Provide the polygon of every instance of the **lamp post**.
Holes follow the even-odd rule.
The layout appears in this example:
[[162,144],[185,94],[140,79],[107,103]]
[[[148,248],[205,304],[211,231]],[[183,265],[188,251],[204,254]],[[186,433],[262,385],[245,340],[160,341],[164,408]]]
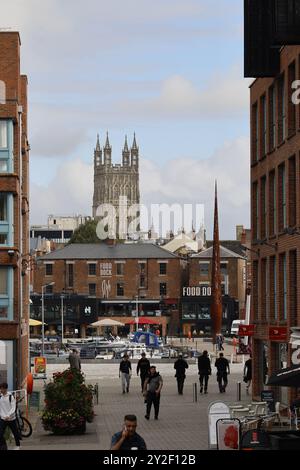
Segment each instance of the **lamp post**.
[[136,296],[136,331],[138,331],[138,321],[139,317],[138,310],[139,302],[138,304],[139,300],[138,300],[139,298],[137,294]]
[[47,283],[47,284],[42,286],[42,358],[44,355],[44,289],[48,286],[54,285],[56,283],[52,282],[51,283]]
[[63,303],[64,299],[64,295],[62,293],[61,298],[61,326],[62,330],[61,337],[61,342],[63,346],[64,336],[64,301]]

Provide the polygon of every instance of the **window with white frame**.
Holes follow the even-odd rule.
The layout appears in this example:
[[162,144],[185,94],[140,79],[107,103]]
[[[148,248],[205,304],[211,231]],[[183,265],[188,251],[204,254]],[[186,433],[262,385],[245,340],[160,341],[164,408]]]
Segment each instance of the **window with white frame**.
[[0,104],[5,104],[6,102],[6,86],[4,81],[0,80]]
[[13,195],[9,193],[0,192],[0,245],[8,245],[13,246]]
[[13,319],[13,268],[11,267],[1,266],[0,269],[0,319],[11,320]]
[[12,120],[6,120],[0,119],[0,173],[8,173],[6,172],[13,173],[13,124]]

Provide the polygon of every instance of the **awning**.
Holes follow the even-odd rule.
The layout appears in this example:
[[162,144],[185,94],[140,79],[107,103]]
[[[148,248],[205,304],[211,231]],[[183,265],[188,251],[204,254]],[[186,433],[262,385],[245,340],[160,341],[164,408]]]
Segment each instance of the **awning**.
[[[126,304],[130,304],[135,305],[136,303],[136,299],[128,300],[123,300],[117,299],[115,300],[101,300],[101,303],[104,304],[115,304],[119,305]],[[138,304],[159,304],[160,302],[160,300],[144,300],[143,298],[139,298],[138,300]]]
[[293,366],[295,367],[291,367],[284,369],[282,369],[276,372],[270,376],[267,385],[276,385],[286,387],[296,387],[294,388],[300,387],[300,366]]

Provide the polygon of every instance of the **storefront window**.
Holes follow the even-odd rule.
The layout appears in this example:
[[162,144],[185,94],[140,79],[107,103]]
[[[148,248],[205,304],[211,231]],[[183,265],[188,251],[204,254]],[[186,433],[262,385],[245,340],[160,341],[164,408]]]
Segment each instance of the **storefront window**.
[[8,383],[8,390],[14,390],[13,375],[14,368],[13,351],[13,341],[0,341],[0,383],[4,382]]

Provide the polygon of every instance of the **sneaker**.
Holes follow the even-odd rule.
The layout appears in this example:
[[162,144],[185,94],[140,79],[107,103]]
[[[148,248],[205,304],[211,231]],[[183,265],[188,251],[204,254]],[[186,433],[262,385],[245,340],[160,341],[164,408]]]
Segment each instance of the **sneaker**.
[[149,415],[145,415],[145,417],[148,421],[149,419]]
[[122,393],[125,394],[125,390],[124,389]]
[[204,394],[207,394],[208,393],[207,390],[204,390]]
[[155,416],[155,420],[158,420],[158,416]]
[[14,450],[20,450],[20,446],[17,446],[12,449]]
[[129,391],[129,387],[128,386],[126,390],[128,394]]
[[203,387],[200,388],[200,393],[203,393]]

